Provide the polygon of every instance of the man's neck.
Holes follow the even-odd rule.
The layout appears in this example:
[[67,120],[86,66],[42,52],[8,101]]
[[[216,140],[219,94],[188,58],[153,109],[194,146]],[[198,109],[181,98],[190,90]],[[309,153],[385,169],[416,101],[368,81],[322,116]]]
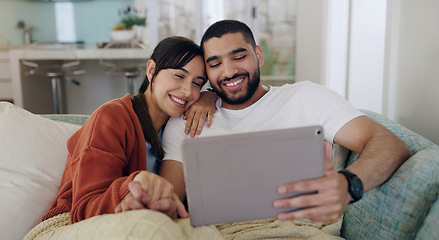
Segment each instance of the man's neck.
[[239,110],[244,109],[252,105],[258,101],[260,99],[267,93],[269,89],[265,89],[262,85],[261,82],[255,92],[250,99],[245,102],[241,104],[235,105],[225,103],[227,102],[222,101],[222,107],[227,109],[234,110]]

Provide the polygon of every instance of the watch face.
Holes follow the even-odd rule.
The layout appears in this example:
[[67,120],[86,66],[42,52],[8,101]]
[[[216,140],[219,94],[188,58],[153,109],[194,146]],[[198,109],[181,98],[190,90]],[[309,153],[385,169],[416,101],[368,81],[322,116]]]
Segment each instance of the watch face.
[[339,173],[343,174],[346,178],[348,182],[349,186],[348,191],[350,194],[352,198],[352,201],[349,203],[353,203],[361,199],[363,195],[363,191],[364,191],[362,182],[361,181],[356,175],[352,173],[348,170],[346,169],[342,169],[344,170],[340,170]]
[[353,196],[351,196],[355,199],[358,199],[362,197],[363,193],[363,185],[361,181],[358,177],[354,176],[356,177],[351,178],[351,189]]

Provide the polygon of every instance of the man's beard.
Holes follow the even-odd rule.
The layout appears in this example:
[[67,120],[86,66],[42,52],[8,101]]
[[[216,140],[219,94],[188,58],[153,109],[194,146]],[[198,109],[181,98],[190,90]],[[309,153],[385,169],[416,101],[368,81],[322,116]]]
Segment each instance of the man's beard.
[[[257,89],[260,82],[260,75],[259,68],[258,68],[253,75],[254,76],[250,79],[249,73],[236,74],[231,78],[230,79],[236,78],[242,76],[246,76],[249,80],[247,86],[247,92],[243,95],[239,97],[235,98],[234,99],[232,93],[230,96],[221,88],[223,87],[216,88],[216,86],[212,86],[214,89],[217,95],[226,103],[232,105],[239,105],[244,103],[250,99],[254,94]],[[219,82],[218,86],[221,86],[223,82],[228,79],[226,79]]]

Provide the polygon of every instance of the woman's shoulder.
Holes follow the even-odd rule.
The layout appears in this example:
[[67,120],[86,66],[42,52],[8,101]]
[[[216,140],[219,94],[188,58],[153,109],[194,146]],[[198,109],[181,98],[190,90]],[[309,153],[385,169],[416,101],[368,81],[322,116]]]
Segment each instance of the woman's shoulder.
[[130,100],[129,96],[124,96],[124,97],[116,99],[114,99],[105,103],[99,107],[92,113],[91,117],[94,115],[98,116],[103,114],[106,115],[125,115],[130,113],[128,112],[134,111],[132,107],[131,98]]
[[91,115],[89,119],[85,124],[92,125],[92,128],[100,127],[119,126],[119,127],[125,125],[129,122],[133,122],[133,118],[136,117],[135,113],[132,107],[131,101],[129,96],[126,96],[118,99],[114,99],[110,101],[105,103],[96,109]]
[[103,111],[101,110],[108,111],[121,111],[125,110],[126,111],[130,109],[132,109],[132,105],[131,98],[128,96],[130,95],[127,95],[121,98],[114,99],[105,103],[99,107],[96,111]]

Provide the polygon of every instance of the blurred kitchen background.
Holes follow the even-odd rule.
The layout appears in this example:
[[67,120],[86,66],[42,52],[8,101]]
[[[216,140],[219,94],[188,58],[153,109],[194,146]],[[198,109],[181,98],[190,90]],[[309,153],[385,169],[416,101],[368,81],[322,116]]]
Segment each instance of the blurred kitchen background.
[[[169,0],[73,0],[67,1],[27,0],[0,0],[0,13],[2,17],[0,24],[0,47],[7,49],[21,48],[29,42],[46,41],[56,41],[68,44],[83,49],[94,49],[98,44],[111,42],[110,31],[121,19],[126,13],[122,12],[129,6],[134,14],[146,17],[146,26],[143,30],[143,35],[139,40],[144,42],[151,50],[157,44],[159,40],[171,35],[182,35],[199,42],[203,32],[211,23],[224,18],[231,18],[244,21],[254,30],[254,34],[265,53],[265,64],[261,69],[264,83],[274,85],[280,85],[294,82],[295,64],[296,8],[297,4],[295,0],[244,0],[240,1],[222,0],[187,0],[183,1]],[[122,82],[117,77],[102,74],[105,70],[97,61],[81,59],[83,64],[87,71],[87,76],[77,76],[82,85],[76,88],[65,83],[63,89],[66,100],[64,104],[67,112],[72,113],[91,113],[96,107],[113,98],[118,97],[126,91]],[[34,101],[35,89],[45,92],[48,88],[40,85],[30,86],[33,82],[27,80],[21,75],[22,89],[17,95],[16,103],[36,113],[44,113],[51,110],[45,105],[50,105],[52,100],[39,98],[39,102]],[[144,76],[140,76],[136,78],[138,87]],[[91,104],[83,104],[88,97]],[[80,81],[84,79],[93,79],[93,81]],[[22,65],[18,67],[23,71]],[[123,59],[128,61],[130,57]],[[146,54],[144,60],[148,59]]]
[[[245,22],[252,28],[259,45],[263,47],[265,64],[261,70],[263,82],[268,85],[279,85],[307,80],[326,85],[347,99],[357,108],[370,110],[383,114],[439,144],[439,97],[437,93],[439,84],[439,0],[183,0],[72,0],[68,1],[30,0],[0,0],[0,100],[7,100],[35,113],[51,113],[53,102],[49,77],[36,79],[27,75],[21,63],[25,49],[26,41],[58,41],[74,46],[86,73],[75,77],[80,85],[63,83],[65,113],[89,114],[106,101],[123,96],[127,91],[124,76],[106,74],[106,68],[99,63],[104,53],[97,46],[111,41],[110,32],[113,26],[120,21],[123,14],[121,10],[130,5],[138,14],[146,16],[146,24],[141,39],[149,49],[136,54],[126,51],[111,53],[108,59],[115,58],[118,63],[135,64],[142,60],[146,62],[152,47],[162,38],[173,35],[183,35],[199,42],[203,32],[211,23],[224,18],[234,18]],[[141,74],[136,80],[138,87],[143,78]],[[50,61],[52,57],[42,56],[43,61]],[[54,55],[53,59],[62,58]]]

